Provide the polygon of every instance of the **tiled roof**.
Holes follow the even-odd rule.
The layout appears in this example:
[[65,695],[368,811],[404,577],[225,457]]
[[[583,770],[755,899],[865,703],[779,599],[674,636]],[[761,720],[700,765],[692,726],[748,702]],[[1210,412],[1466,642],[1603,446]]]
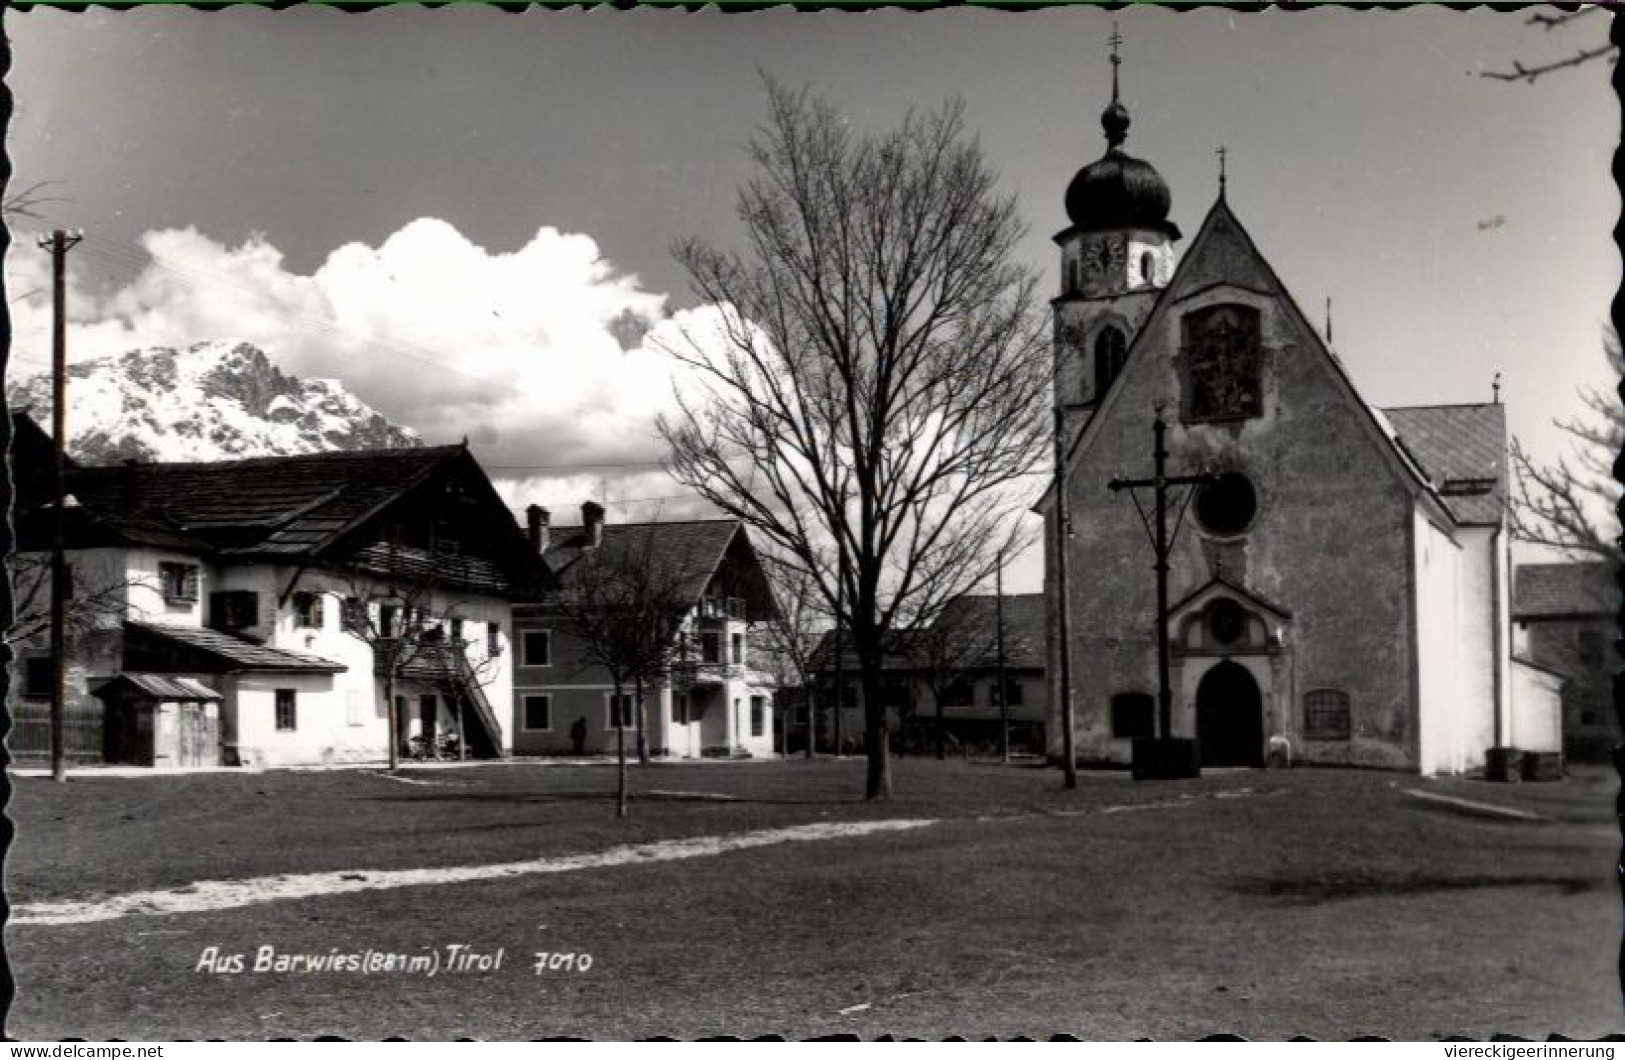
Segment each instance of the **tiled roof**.
[[204,463],[156,463],[77,469],[68,476],[67,489],[98,522],[131,542],[211,550],[223,555],[310,555],[467,450],[460,446],[340,452]]
[[[980,660],[967,668],[997,666],[997,597],[990,595],[964,595],[949,602],[926,633],[912,628],[891,631],[887,640],[883,668],[889,670],[917,669],[922,658],[944,655],[931,646],[928,638],[938,634],[964,640],[966,656],[981,655]],[[1005,595],[1004,602],[1005,665],[1012,669],[1041,669],[1045,668],[1047,608],[1043,594]],[[809,661],[810,670],[834,669],[834,630],[825,631]],[[845,667],[855,669],[858,661],[847,636],[848,647],[842,660]]]
[[139,692],[154,699],[173,701],[203,701],[222,700],[222,695],[192,679],[158,674],[125,672],[116,675],[91,692],[100,699],[109,690],[121,685],[129,685]]
[[236,671],[332,673],[346,671],[345,665],[301,653],[260,645],[239,637],[208,628],[172,626],[128,621],[125,627],[138,635],[160,643],[166,642],[192,654],[201,654],[216,663],[220,672]]
[[[1043,669],[1045,665],[1047,609],[1043,594],[1005,595],[1003,605],[1005,665],[1011,668],[1026,669]],[[951,601],[935,624],[958,632],[963,629],[965,637],[984,647],[988,666],[996,665],[998,598],[992,595],[966,595]]]
[[[633,524],[605,523],[598,553],[610,560],[647,555],[657,560],[676,581],[679,594],[698,601],[732,547],[749,547],[734,544],[743,531],[740,522],[725,519]],[[577,566],[582,556],[589,552],[583,527],[555,529],[543,558],[566,588],[576,576],[589,571],[591,566]],[[744,588],[750,615],[763,615],[771,605],[771,596],[758,570]]]
[[1381,410],[1397,431],[1401,444],[1422,468],[1457,521],[1466,524],[1493,524],[1501,521],[1505,508],[1508,476],[1505,407],[1499,404],[1469,404],[1385,409]]
[[1521,565],[1515,569],[1512,608],[1512,618],[1521,619],[1612,615],[1618,611],[1621,601],[1612,565],[1605,563],[1553,563]]

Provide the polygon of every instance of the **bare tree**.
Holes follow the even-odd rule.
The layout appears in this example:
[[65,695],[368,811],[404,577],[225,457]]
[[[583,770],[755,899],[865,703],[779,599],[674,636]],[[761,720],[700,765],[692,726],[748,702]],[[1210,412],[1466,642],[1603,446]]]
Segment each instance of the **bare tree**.
[[[1562,69],[1574,67],[1605,58],[1611,63],[1617,60],[1617,45],[1610,43],[1579,48],[1572,54],[1526,66],[1521,60],[1513,60],[1511,70],[1489,70],[1479,71],[1482,77],[1512,82],[1520,81],[1531,84],[1544,75]],[[1526,20],[1526,24],[1537,26],[1548,32],[1567,27],[1576,20],[1606,10],[1602,5],[1588,5],[1571,12],[1557,13],[1536,12]]]
[[675,478],[750,527],[789,565],[814,580],[827,612],[840,618],[857,656],[865,700],[866,796],[887,797],[892,787],[880,680],[885,637],[896,626],[929,621],[943,604],[990,574],[1014,517],[1029,502],[1020,488],[1046,454],[1049,356],[1032,270],[1013,259],[1024,228],[1012,197],[1002,195],[956,100],[927,115],[911,113],[889,134],[860,135],[826,102],[768,81],[769,120],[748,146],[758,174],[738,195],[746,251],[732,255],[691,239],[675,249],[698,297],[719,308],[719,336],[688,333],[663,347],[690,370],[675,415],[661,419]]
[[[1515,485],[1509,509],[1514,535],[1524,541],[1616,562],[1623,559],[1615,535],[1602,531],[1598,518],[1606,519],[1620,499],[1620,488],[1614,478],[1613,464],[1625,445],[1625,407],[1618,398],[1592,389],[1580,394],[1589,417],[1556,421],[1556,425],[1581,445],[1577,458],[1559,458],[1551,463],[1539,463],[1514,439],[1512,450]],[[1604,335],[1605,351],[1616,378],[1625,373],[1625,361],[1618,336],[1610,329]]]
[[[128,589],[146,583],[142,578],[83,579],[70,565],[68,597],[64,614],[70,647],[76,638],[96,631],[118,626],[128,614]],[[24,643],[50,629],[51,557],[44,553],[16,553],[11,559],[12,620],[4,635],[8,644]]]
[[[904,654],[918,681],[931,691],[935,702],[934,739],[937,759],[945,759],[947,738],[945,702],[950,692],[962,688],[973,671],[995,668],[999,629],[980,608],[977,597],[959,597],[943,609],[931,624],[909,631],[901,638]],[[1005,690],[999,689],[996,694],[1003,695]]]
[[565,583],[547,601],[564,621],[571,635],[578,638],[585,660],[605,670],[612,687],[612,707],[617,737],[617,818],[628,815],[629,796],[626,728],[635,710],[637,732],[646,733],[645,696],[668,685],[676,668],[693,664],[690,641],[682,632],[696,599],[690,570],[679,558],[655,552],[653,535],[645,535],[641,541],[618,540],[587,550],[561,574]]
[[[824,627],[828,626],[828,614],[814,578],[795,565],[778,562],[769,554],[762,554],[762,562],[778,606],[762,625],[764,646],[771,661],[771,670],[778,690],[796,689],[807,711],[807,736],[806,757],[814,758],[817,729],[816,701],[813,692],[813,658]],[[783,717],[783,751],[789,753],[790,715]]]

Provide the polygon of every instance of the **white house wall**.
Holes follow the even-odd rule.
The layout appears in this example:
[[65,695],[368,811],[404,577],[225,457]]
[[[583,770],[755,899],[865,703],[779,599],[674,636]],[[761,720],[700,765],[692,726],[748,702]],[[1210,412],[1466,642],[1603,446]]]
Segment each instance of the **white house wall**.
[[[257,766],[286,766],[380,759],[386,746],[369,728],[350,726],[342,710],[333,708],[342,701],[335,688],[337,674],[243,674],[228,680],[227,709],[233,712],[239,764]],[[276,691],[290,689],[296,694],[296,728],[292,731],[276,730]]]
[[1558,675],[1515,660],[1511,668],[1514,702],[1516,706],[1511,728],[1509,744],[1521,751],[1556,752],[1562,750],[1562,710],[1561,687],[1564,680]]

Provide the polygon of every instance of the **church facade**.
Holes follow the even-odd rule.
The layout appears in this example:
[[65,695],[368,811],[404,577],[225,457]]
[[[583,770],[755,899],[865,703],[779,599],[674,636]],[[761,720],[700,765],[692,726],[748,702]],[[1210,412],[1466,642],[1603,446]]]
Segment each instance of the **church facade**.
[[[1515,730],[1514,687],[1544,688],[1518,679],[1510,646],[1506,428],[1503,405],[1475,404],[1380,410],[1363,401],[1341,361],[1295,303],[1226,200],[1222,172],[1218,197],[1181,255],[1167,186],[1152,166],[1124,152],[1130,116],[1117,97],[1115,55],[1113,101],[1101,118],[1109,150],[1075,176],[1065,196],[1070,225],[1055,237],[1061,251],[1061,294],[1053,300],[1056,403],[1062,411],[1068,572],[1064,597],[1055,561],[1056,494],[1046,496],[1050,679],[1058,683],[1062,650],[1069,652],[1075,756],[1080,763],[1129,764],[1138,736],[1196,738],[1203,766],[1257,766],[1272,758],[1443,774],[1483,768],[1490,748],[1511,746]],[[1158,733],[1159,641],[1151,495],[1107,488],[1113,477],[1150,475],[1155,420],[1165,424],[1168,475],[1209,475],[1206,484],[1169,488],[1168,625],[1171,732]],[[1053,687],[1049,753],[1062,756],[1061,689]],[[1068,607],[1069,643],[1060,640],[1060,607]],[[1547,736],[1524,725],[1525,741],[1544,744]]]

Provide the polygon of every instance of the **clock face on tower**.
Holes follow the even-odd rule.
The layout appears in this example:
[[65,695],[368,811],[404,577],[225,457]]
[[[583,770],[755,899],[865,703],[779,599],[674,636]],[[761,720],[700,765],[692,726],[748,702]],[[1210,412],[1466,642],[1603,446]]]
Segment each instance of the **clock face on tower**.
[[1085,268],[1091,276],[1111,275],[1120,271],[1126,256],[1126,249],[1121,241],[1108,237],[1102,237],[1086,245],[1082,254]]

